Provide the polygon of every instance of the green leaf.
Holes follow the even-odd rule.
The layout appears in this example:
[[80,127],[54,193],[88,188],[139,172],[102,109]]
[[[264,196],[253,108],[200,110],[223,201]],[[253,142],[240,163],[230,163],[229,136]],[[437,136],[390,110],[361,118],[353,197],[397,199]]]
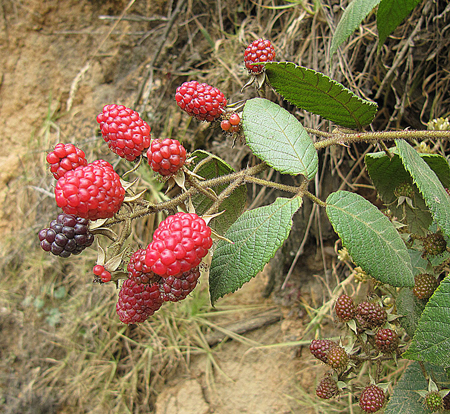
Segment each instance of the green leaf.
[[377,13],[377,26],[379,37],[378,49],[380,49],[387,38],[395,29],[411,12],[422,0],[381,0]]
[[265,64],[266,74],[272,87],[289,102],[300,108],[321,116],[341,126],[354,129],[362,129],[362,127],[371,123],[377,113],[377,104],[373,102],[362,99],[341,84],[321,73],[289,62],[270,62]]
[[310,179],[316,174],[318,167],[318,156],[313,142],[299,121],[290,113],[278,105],[268,100],[260,98],[254,98],[246,102],[243,112],[243,128],[247,143],[255,155],[279,172],[286,174],[296,175],[301,174]]
[[416,332],[408,350],[403,355],[404,358],[427,362],[444,367],[450,367],[450,280],[448,275],[441,283],[427,303],[418,324]]
[[292,216],[301,207],[302,199],[297,197],[292,199],[277,198],[273,204],[245,212],[225,233],[225,237],[233,242],[233,244],[223,240],[219,241],[214,251],[210,269],[210,276],[209,280],[211,301],[212,305],[218,299],[226,294],[236,291],[263,269],[283,243],[288,236],[292,225]]
[[430,154],[420,153],[419,155],[421,156],[431,169],[435,172],[442,184],[446,188],[450,188],[450,166],[446,158],[440,155],[436,154]]
[[338,191],[330,194],[326,201],[327,205],[326,211],[331,223],[355,262],[366,272],[379,281],[395,286],[414,286],[414,281],[410,258],[406,247],[400,236],[393,225],[386,216],[379,211],[375,206],[358,194],[345,191]]
[[[390,398],[384,412],[386,414],[423,414],[431,411],[425,410],[423,400],[416,391],[428,389],[428,382],[424,375],[418,362],[412,362],[407,368],[394,388],[393,394]],[[432,373],[432,378],[437,381],[441,388],[449,388],[450,384],[445,371],[441,368],[427,364],[425,364],[425,368],[428,374]]]
[[419,320],[426,305],[416,297],[413,293],[411,289],[407,288],[403,288],[400,292],[396,300],[397,312],[398,315],[404,315],[398,319],[400,324],[411,338],[414,334],[417,328]]
[[332,56],[337,50],[340,45],[346,41],[351,34],[353,34],[370,12],[379,4],[381,0],[352,0],[345,10],[337,26],[331,42],[330,56]]
[[[399,156],[392,151],[394,156],[390,159],[384,152],[380,152],[366,155],[365,160],[366,167],[370,177],[376,188],[380,197],[398,220],[405,220],[410,232],[415,234],[424,235],[432,222],[432,217],[426,204],[418,189],[413,183],[412,179],[409,173],[405,168]],[[410,184],[414,191],[414,195],[411,199],[413,207],[410,206],[406,201],[398,206],[398,199],[394,192],[401,184]]]
[[413,182],[415,183],[422,195],[426,204],[430,210],[434,219],[446,235],[450,237],[450,198],[435,173],[422,158],[413,147],[403,140],[396,140],[397,147],[404,166],[413,178]]
[[[218,211],[224,211],[224,213],[211,220],[209,226],[219,234],[223,234],[236,220],[243,213],[247,199],[247,189],[245,185],[241,185],[234,192],[221,203]],[[189,167],[192,171],[203,160],[210,157],[210,161],[202,165],[196,172],[196,174],[206,179],[214,178],[234,172],[233,168],[220,158],[203,150],[197,150],[190,155],[195,158]],[[199,193],[191,198],[197,214],[202,215],[211,207],[214,201],[203,194]],[[229,184],[215,187],[213,189],[218,196]]]

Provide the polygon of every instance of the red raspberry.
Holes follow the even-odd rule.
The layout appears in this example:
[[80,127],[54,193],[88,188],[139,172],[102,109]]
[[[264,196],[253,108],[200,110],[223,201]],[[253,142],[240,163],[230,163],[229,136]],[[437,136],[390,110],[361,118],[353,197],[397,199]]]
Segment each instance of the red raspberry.
[[339,390],[336,381],[334,380],[329,376],[328,376],[324,378],[323,378],[316,389],[316,395],[320,398],[325,399],[329,399],[333,397],[338,394]]
[[163,140],[159,139],[152,140],[151,146],[147,152],[148,162],[152,169],[163,176],[167,176],[175,174],[180,170],[185,163],[186,159],[186,150],[178,140],[168,138]]
[[381,326],[386,322],[387,318],[387,314],[385,310],[379,305],[375,303],[365,301],[360,303],[357,307],[356,311],[364,327],[373,328]]
[[151,269],[146,266],[145,261],[146,253],[146,249],[140,249],[133,253],[127,266],[127,270],[129,274],[129,278],[138,284],[142,283],[147,284],[157,282],[159,282],[160,277],[154,274]]
[[145,263],[153,272],[163,277],[174,276],[181,277],[183,273],[197,267],[208,252],[212,245],[211,230],[206,224],[204,220],[194,213],[180,213],[170,216],[159,225],[153,236],[153,240],[147,248]]
[[334,341],[328,340],[318,340],[316,339],[311,341],[310,347],[310,351],[314,356],[315,357],[325,363],[327,363],[327,356],[330,350],[331,349],[337,346],[338,346]]
[[347,353],[344,348],[343,348],[339,346],[336,346],[331,348],[328,352],[327,357],[327,361],[326,363],[334,369],[342,370],[343,369],[347,366],[349,358]]
[[187,272],[183,273],[180,277],[170,276],[164,278],[160,286],[161,287],[161,291],[165,301],[169,301],[176,302],[185,299],[194,289],[197,284],[197,281],[200,276],[199,266]]
[[419,274],[415,276],[415,284],[413,290],[414,295],[419,299],[429,299],[433,294],[439,285],[439,281],[433,275],[427,274]]
[[111,273],[105,269],[103,265],[95,265],[93,268],[93,273],[100,278],[103,283],[106,283],[111,281]]
[[87,161],[85,157],[85,153],[80,149],[76,147],[72,144],[68,144],[58,143],[55,147],[53,151],[48,154],[46,158],[47,161],[50,165],[50,170],[56,180],[64,176],[67,171],[73,170],[78,167],[87,165]]
[[124,282],[119,293],[119,297],[116,306],[116,310],[120,320],[124,323],[131,324],[143,322],[161,307],[163,300],[158,283],[148,284],[138,284],[131,279],[124,280]]
[[125,195],[125,191],[120,181],[120,177],[109,163],[103,160],[97,160],[97,161],[68,172],[58,180],[55,189],[55,193],[57,205],[62,208],[65,213],[69,214],[73,214],[79,217],[95,220],[102,218],[110,218],[119,210]]
[[92,244],[94,240],[94,235],[89,232],[88,221],[89,220],[64,213],[60,213],[57,218],[50,223],[50,227],[40,231],[38,236],[40,241],[41,248],[58,256],[64,257],[68,257],[72,254],[80,254],[84,249]]
[[385,394],[383,390],[379,387],[375,385],[369,385],[363,390],[359,400],[359,404],[362,410],[366,412],[372,413],[377,411],[381,409],[384,404],[385,400]]
[[111,104],[113,105],[105,105],[102,112],[97,117],[97,121],[100,125],[103,138],[108,143],[109,149],[122,158],[132,161],[141,155],[143,151],[149,147],[150,143],[150,134],[151,128],[146,122],[142,120],[137,112],[122,105]]
[[337,300],[335,304],[335,311],[337,318],[343,322],[347,322],[354,318],[356,314],[356,307],[354,303],[352,298],[345,294],[342,294]]
[[223,113],[228,102],[220,90],[205,83],[200,84],[196,81],[188,81],[190,82],[185,82],[177,88],[175,98],[179,107],[185,111],[191,116],[196,118],[201,121],[206,121],[211,122],[217,120]]
[[262,72],[265,67],[262,65],[253,65],[251,64],[262,62],[260,63],[273,61],[275,58],[275,50],[273,46],[269,40],[264,39],[260,38],[252,42],[246,49],[244,53],[244,60],[245,66],[251,74],[258,74]]
[[375,339],[375,343],[378,349],[385,353],[389,353],[393,352],[398,348],[399,338],[396,332],[391,329],[379,329],[376,334]]

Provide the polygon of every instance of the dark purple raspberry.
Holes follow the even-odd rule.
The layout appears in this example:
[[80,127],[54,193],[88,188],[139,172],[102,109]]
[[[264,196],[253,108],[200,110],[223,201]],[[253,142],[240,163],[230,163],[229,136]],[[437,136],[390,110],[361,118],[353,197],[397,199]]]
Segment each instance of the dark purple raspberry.
[[145,264],[155,273],[163,277],[174,276],[181,277],[183,273],[197,267],[208,252],[212,245],[211,230],[206,224],[203,219],[194,213],[180,213],[170,216],[159,225],[153,236],[153,241],[148,245],[146,255]]
[[379,387],[375,385],[370,385],[363,389],[360,397],[359,404],[362,410],[366,412],[373,413],[379,410],[383,407],[385,400],[385,394],[383,390]]
[[73,170],[78,167],[87,165],[87,161],[85,157],[85,153],[80,149],[76,147],[72,144],[68,144],[58,143],[53,150],[53,151],[48,154],[46,158],[47,161],[50,165],[50,170],[55,178],[57,180],[65,175],[67,171]]
[[310,347],[310,351],[314,356],[315,357],[325,363],[327,363],[327,356],[330,350],[331,349],[339,345],[333,341],[329,340],[320,340],[316,339],[311,341]]
[[334,369],[341,370],[345,368],[347,366],[349,358],[347,353],[344,348],[343,348],[339,346],[335,346],[328,351],[327,357],[327,361],[326,363]]
[[360,317],[362,322],[369,328],[373,328],[382,326],[387,320],[387,314],[385,310],[379,305],[375,303],[365,301],[360,303],[357,307],[356,311],[358,316]]
[[145,283],[143,284],[148,284],[160,281],[160,277],[152,272],[151,269],[146,266],[145,261],[146,253],[146,249],[140,249],[133,253],[127,266],[127,270],[130,278],[131,279],[138,284]]
[[390,353],[396,351],[398,347],[399,338],[396,332],[391,329],[379,329],[376,334],[375,339],[375,343],[378,349],[385,353]]
[[57,181],[55,189],[55,195],[57,204],[66,213],[93,220],[112,217],[120,208],[125,196],[125,190],[122,185],[119,176],[114,170],[110,163],[103,160],[98,160],[85,166],[81,166],[73,170],[69,171]]
[[199,267],[195,268],[182,274],[180,277],[170,276],[163,278],[160,285],[162,294],[165,301],[169,301],[176,302],[185,299],[194,289],[197,284],[197,281],[200,276],[200,272]]
[[58,215],[57,219],[52,221],[49,228],[46,228],[40,231],[38,236],[40,241],[41,248],[58,256],[64,257],[68,257],[72,254],[80,254],[84,249],[92,244],[94,240],[94,235],[89,232],[89,220],[64,213]]
[[244,60],[245,66],[251,74],[258,74],[262,72],[265,67],[262,65],[252,65],[255,63],[261,63],[273,61],[275,60],[275,50],[273,46],[269,40],[264,39],[260,38],[252,42],[246,49],[244,53]]
[[177,88],[175,98],[178,106],[190,115],[201,121],[206,121],[211,122],[219,119],[224,111],[228,101],[220,90],[205,83],[200,84],[196,81],[188,81],[190,82],[185,82]]
[[116,306],[116,310],[120,320],[126,324],[132,324],[144,322],[148,317],[152,315],[161,307],[163,300],[158,283],[148,284],[138,284],[131,279],[126,279],[123,284],[119,293],[119,297]]
[[413,290],[413,294],[419,299],[429,299],[433,294],[439,285],[439,281],[433,275],[427,274],[419,274],[415,276],[415,284]]
[[152,169],[163,176],[175,175],[182,167],[185,163],[186,159],[186,150],[178,140],[168,138],[163,140],[159,139],[153,140],[150,147],[147,152],[147,156],[148,162]]
[[316,389],[316,395],[320,398],[325,399],[329,399],[337,395],[339,391],[336,381],[331,378],[330,376],[325,376],[327,377],[323,378]]
[[335,304],[335,313],[339,320],[343,322],[347,322],[354,318],[356,314],[356,307],[354,303],[352,298],[345,294],[342,294],[337,300]]
[[122,105],[111,104],[113,105],[105,105],[102,112],[97,117],[97,121],[100,125],[101,132],[104,139],[108,144],[109,148],[116,154],[122,158],[132,161],[139,157],[150,145],[150,135],[151,127],[144,121],[143,121],[137,112]]

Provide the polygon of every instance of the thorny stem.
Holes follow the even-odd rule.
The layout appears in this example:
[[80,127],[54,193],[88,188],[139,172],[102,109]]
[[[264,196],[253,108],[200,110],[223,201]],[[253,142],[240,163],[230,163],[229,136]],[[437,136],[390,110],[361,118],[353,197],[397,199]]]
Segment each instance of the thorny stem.
[[232,182],[226,189],[222,191],[216,200],[213,204],[205,213],[207,215],[216,213],[220,205],[227,197],[231,195],[236,188],[243,184],[245,177],[241,177]]

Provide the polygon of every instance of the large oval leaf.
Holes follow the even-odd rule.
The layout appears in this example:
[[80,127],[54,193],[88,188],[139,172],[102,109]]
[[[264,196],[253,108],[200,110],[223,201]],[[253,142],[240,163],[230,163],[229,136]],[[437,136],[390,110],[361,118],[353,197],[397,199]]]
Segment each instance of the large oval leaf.
[[344,86],[321,73],[304,67],[298,66],[290,62],[270,62],[265,64],[266,74],[272,87],[289,102],[300,108],[321,116],[341,126],[354,129],[362,129],[362,127],[371,123],[377,113],[377,104],[360,98]]
[[318,156],[313,142],[299,121],[290,113],[278,105],[268,100],[260,98],[255,98],[246,102],[243,112],[243,128],[247,144],[256,156],[281,173],[295,175],[301,174],[310,179],[316,174],[318,167]]
[[[224,212],[210,221],[209,226],[213,228],[218,234],[223,234],[242,213],[245,207],[247,199],[247,189],[245,185],[240,186],[220,204],[218,212]],[[196,150],[190,157],[195,159],[190,163],[189,167],[192,171],[202,161],[209,157],[210,161],[203,164],[196,172],[196,174],[206,179],[209,179],[234,172],[233,168],[220,158],[203,150]],[[211,206],[214,201],[200,192],[192,197],[192,202],[198,215],[203,215]],[[214,187],[214,191],[218,195],[229,186],[225,184],[221,186]]]
[[428,302],[419,321],[413,340],[409,348],[403,355],[404,358],[432,363],[432,364],[446,367],[450,367],[450,276],[447,276],[440,284]]
[[225,237],[234,243],[223,240],[219,241],[214,251],[210,269],[209,285],[212,305],[218,299],[228,293],[234,292],[256,275],[270,260],[288,236],[292,225],[292,216],[301,207],[302,198],[297,197],[292,199],[279,198],[271,205],[245,212],[225,233]]
[[381,213],[375,206],[358,194],[344,191],[338,191],[330,194],[326,201],[326,211],[331,223],[355,262],[365,271],[379,281],[395,286],[414,286],[414,280],[410,258],[406,247],[400,236],[393,225],[386,216]]
[[404,166],[410,174],[423,197],[434,219],[446,235],[450,237],[450,198],[444,188],[438,177],[435,173],[412,146],[403,140],[396,140],[396,144],[400,158],[401,158]]

